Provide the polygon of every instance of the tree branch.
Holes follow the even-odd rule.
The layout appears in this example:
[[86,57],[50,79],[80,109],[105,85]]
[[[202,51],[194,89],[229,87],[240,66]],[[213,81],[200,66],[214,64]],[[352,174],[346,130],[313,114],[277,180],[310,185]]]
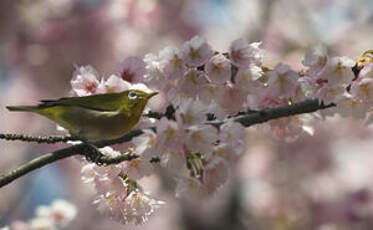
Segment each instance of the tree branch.
[[[319,103],[318,99],[309,99],[302,102],[292,104],[292,105],[269,108],[261,110],[234,118],[230,118],[234,120],[232,121],[238,122],[247,127],[265,122],[271,120],[301,114],[314,112],[335,106],[335,104],[324,105],[323,103]],[[10,183],[16,179],[34,170],[42,167],[50,163],[75,155],[85,155],[89,154],[88,145],[82,143],[58,150],[54,152],[45,154],[30,161],[4,175],[0,176],[0,188]],[[108,141],[99,141],[92,144],[99,148],[104,147],[109,145],[118,144],[130,141],[133,138],[142,134],[143,130],[134,130],[119,138]],[[121,155],[116,157],[102,156],[97,159],[96,163],[105,164],[115,164],[138,157],[138,156],[132,153],[124,153]],[[32,137],[28,136],[26,139],[35,141],[39,143],[56,143],[54,142],[47,142],[48,138],[46,137]],[[2,134],[0,137],[10,137],[8,138],[2,138],[9,140],[22,140],[26,138],[18,139],[16,135]],[[229,120],[224,121],[209,121],[208,124],[218,127]],[[72,137],[59,137],[60,141],[67,140]],[[150,129],[156,130],[152,126]]]
[[[243,126],[248,127],[253,125],[262,123],[279,118],[297,115],[314,112],[335,106],[334,102],[325,106],[323,103],[320,104],[318,99],[309,99],[304,101],[290,105],[280,106],[272,108],[268,108],[234,118],[230,119],[232,121],[241,123]],[[228,121],[210,121],[206,124],[210,124],[216,127],[218,127]]]

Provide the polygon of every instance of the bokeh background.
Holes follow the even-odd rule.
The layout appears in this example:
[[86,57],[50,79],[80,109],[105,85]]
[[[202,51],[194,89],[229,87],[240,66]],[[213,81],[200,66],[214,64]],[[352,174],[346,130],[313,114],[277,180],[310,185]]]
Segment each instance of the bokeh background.
[[[180,46],[183,42],[198,34],[206,38],[216,51],[226,51],[233,40],[242,36],[252,42],[263,41],[263,48],[267,51],[264,64],[270,66],[283,62],[289,64],[296,70],[302,70],[301,62],[304,52],[313,44],[322,43],[327,44],[330,54],[357,57],[366,50],[373,48],[373,1],[368,0],[153,0],[0,0],[0,132],[42,135],[57,134],[56,127],[52,122],[33,114],[9,113],[4,105],[34,103],[43,98],[56,98],[68,95],[74,66],[91,64],[104,76],[117,72],[117,65],[127,56],[142,56],[147,53],[156,52],[168,45]],[[143,182],[157,197],[166,201],[167,205],[156,212],[149,222],[137,229],[210,229],[252,229],[279,230],[312,229],[323,230],[346,229],[373,229],[373,130],[358,121],[334,117],[314,122],[315,136],[302,135],[290,143],[274,137],[270,133],[258,127],[248,129],[248,148],[238,165],[231,173],[231,179],[215,196],[203,203],[193,204],[175,199],[174,184],[157,176],[146,178]],[[93,189],[81,182],[79,161],[75,159],[67,159],[33,172],[0,190],[0,227],[17,220],[26,220],[32,217],[35,208],[41,204],[50,204],[54,199],[63,198],[75,203],[78,209],[78,216],[66,229],[132,229],[132,226],[123,226],[100,215],[91,204],[94,193]],[[64,146],[0,141],[0,173],[4,173],[16,166],[35,157]]]

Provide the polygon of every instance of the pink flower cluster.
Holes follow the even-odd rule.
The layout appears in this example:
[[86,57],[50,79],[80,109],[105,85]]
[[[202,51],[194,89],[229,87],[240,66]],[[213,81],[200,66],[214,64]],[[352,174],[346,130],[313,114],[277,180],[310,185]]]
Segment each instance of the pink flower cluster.
[[[173,119],[163,117],[159,120],[148,118],[141,119],[139,126],[151,125],[156,127],[156,132],[144,129],[144,134],[134,138],[126,147],[132,149],[139,157],[116,165],[98,166],[92,163],[88,163],[82,167],[83,180],[94,185],[97,192],[96,203],[99,211],[122,223],[143,224],[153,212],[165,203],[155,199],[142,189],[139,180],[154,173],[152,163],[154,159],[174,177],[177,184],[175,195],[194,201],[215,193],[229,179],[229,174],[238,158],[246,149],[246,130],[241,124],[232,122],[230,118],[237,116],[242,112],[283,105],[287,105],[310,98],[319,98],[322,104],[336,103],[338,112],[342,115],[364,118],[372,103],[373,87],[372,64],[367,64],[356,80],[352,71],[355,61],[346,57],[328,57],[325,48],[318,46],[306,53],[303,64],[308,67],[307,73],[301,76],[287,65],[280,63],[272,69],[262,66],[264,52],[260,47],[261,43],[248,43],[242,39],[233,41],[227,53],[214,52],[210,45],[201,37],[197,36],[184,43],[181,49],[174,47],[166,47],[157,54],[146,54],[143,60],[133,57],[127,58],[121,65],[116,75],[99,79],[97,72],[90,66],[77,68],[71,82],[74,94],[80,96],[99,93],[116,92],[135,88],[147,91],[155,90],[161,93],[163,108],[171,104],[174,109]],[[291,140],[303,132],[314,133],[309,123],[313,118],[308,115],[288,117],[271,121],[267,125],[276,136]],[[101,148],[103,154],[111,156],[122,154],[111,147]],[[225,122],[218,128],[207,124],[209,118]]]
[[67,226],[75,217],[77,213],[76,207],[72,204],[64,200],[56,200],[49,206],[38,206],[35,212],[35,217],[27,222],[20,221],[16,221],[10,224],[12,225],[6,227],[0,228],[2,230],[54,230],[61,229]]
[[371,116],[368,112],[372,111],[372,106],[373,86],[373,63],[366,64],[360,71],[356,79],[352,69],[357,64],[353,59],[346,57],[329,57],[325,48],[319,45],[307,52],[303,61],[303,64],[308,67],[308,75],[304,78],[305,91],[307,95],[318,98],[325,104],[334,103],[337,105],[335,110],[331,114],[337,113],[344,117],[353,117],[357,119],[364,119],[367,115]]

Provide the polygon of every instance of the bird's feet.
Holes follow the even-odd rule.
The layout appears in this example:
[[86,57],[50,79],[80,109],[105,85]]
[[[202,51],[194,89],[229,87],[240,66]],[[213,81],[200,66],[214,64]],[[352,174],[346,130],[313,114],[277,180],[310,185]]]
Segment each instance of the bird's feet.
[[102,161],[102,157],[104,156],[97,147],[92,144],[88,142],[84,142],[86,145],[86,149],[85,156],[87,160],[94,163],[98,165],[103,165]]

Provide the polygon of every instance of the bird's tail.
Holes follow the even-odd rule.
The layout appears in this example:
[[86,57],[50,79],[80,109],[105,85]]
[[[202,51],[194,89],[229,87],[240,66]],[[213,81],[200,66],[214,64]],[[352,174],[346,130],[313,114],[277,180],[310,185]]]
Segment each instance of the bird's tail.
[[25,111],[34,112],[39,108],[36,106],[6,106],[6,108],[10,111]]

